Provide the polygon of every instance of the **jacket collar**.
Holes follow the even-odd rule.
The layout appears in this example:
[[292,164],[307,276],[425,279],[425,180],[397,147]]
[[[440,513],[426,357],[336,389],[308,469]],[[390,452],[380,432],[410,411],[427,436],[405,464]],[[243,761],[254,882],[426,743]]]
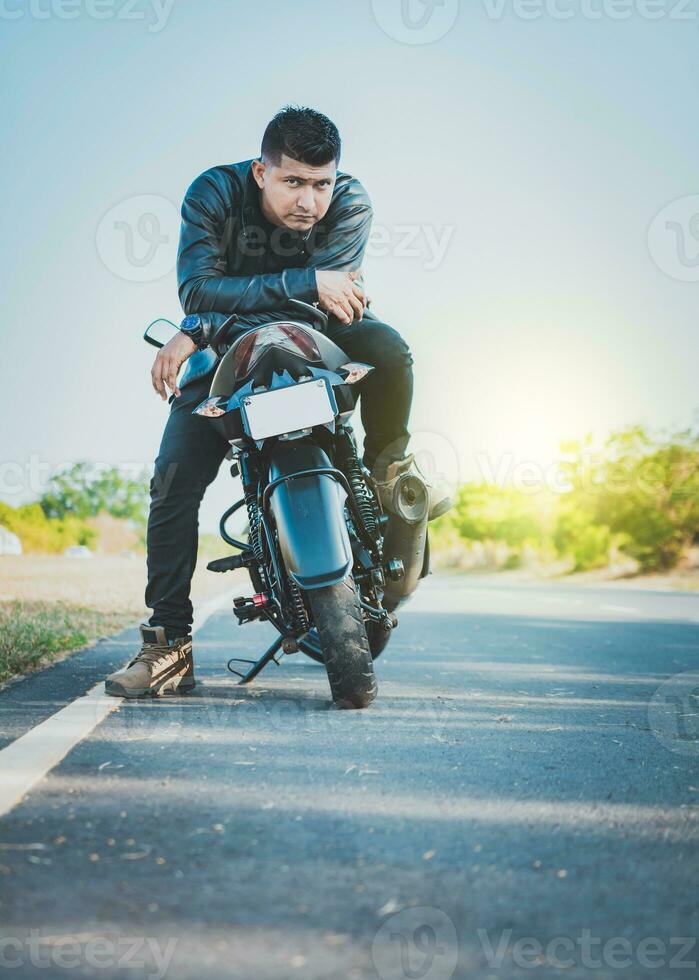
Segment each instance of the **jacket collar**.
[[243,234],[247,236],[247,231],[248,227],[258,225],[263,221],[268,224],[261,211],[259,200],[259,189],[254,179],[252,171],[252,159],[245,164],[245,169],[242,176],[242,216]]

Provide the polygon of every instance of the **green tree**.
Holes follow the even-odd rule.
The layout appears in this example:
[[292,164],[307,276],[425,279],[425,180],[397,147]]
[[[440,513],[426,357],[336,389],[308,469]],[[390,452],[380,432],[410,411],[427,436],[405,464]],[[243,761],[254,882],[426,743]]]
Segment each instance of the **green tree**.
[[452,522],[463,538],[473,540],[484,540],[501,541],[514,547],[520,547],[527,542],[540,543],[542,539],[542,527],[533,506],[531,497],[511,489],[485,483],[463,485],[459,490]]
[[69,515],[62,518],[48,519],[39,503],[26,504],[16,508],[0,501],[0,524],[16,534],[21,540],[23,551],[29,553],[60,553],[68,546],[78,544],[90,547],[94,545],[97,536],[95,530],[85,525],[82,519]]
[[117,518],[130,520],[141,526],[145,525],[149,492],[149,482],[145,471],[137,478],[128,477],[122,474],[117,467],[101,468],[87,462],[79,462],[52,477],[48,490],[39,502],[46,517],[63,519],[69,516],[84,519],[105,512]]
[[603,562],[603,551],[616,542],[623,551],[636,559],[645,572],[672,568],[699,533],[699,434],[687,429],[662,438],[653,438],[643,427],[632,427],[611,435],[601,449],[594,450],[589,439],[583,444],[571,447],[570,474],[571,490],[562,500],[554,539],[559,552],[575,555],[584,563],[576,567],[593,567]]

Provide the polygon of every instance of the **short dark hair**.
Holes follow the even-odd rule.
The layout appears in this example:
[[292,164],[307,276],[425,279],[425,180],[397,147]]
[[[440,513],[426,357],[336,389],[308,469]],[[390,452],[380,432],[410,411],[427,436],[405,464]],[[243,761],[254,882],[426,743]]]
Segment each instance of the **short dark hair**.
[[278,112],[268,125],[263,136],[261,151],[263,160],[279,166],[283,153],[293,159],[311,166],[322,166],[332,161],[339,162],[341,150],[341,140],[337,127],[327,116],[311,108],[292,106],[287,106]]

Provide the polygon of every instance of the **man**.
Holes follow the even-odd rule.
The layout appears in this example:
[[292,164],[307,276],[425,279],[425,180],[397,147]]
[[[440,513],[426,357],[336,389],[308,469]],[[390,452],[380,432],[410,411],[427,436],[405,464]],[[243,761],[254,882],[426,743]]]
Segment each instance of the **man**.
[[[213,329],[233,313],[240,315],[241,330],[265,318],[260,314],[283,310],[290,298],[317,304],[330,315],[328,335],[354,360],[372,364],[375,369],[361,383],[361,417],[365,429],[364,462],[378,482],[382,499],[388,501],[398,476],[416,466],[413,457],[406,454],[413,382],[411,353],[399,333],[370,314],[361,278],[361,267],[372,220],[372,206],[359,180],[337,170],[342,144],[336,127],[327,117],[312,109],[287,107],[277,114],[265,131],[260,159],[209,169],[194,181],[184,198],[177,268],[180,300],[186,315],[178,334],[158,353],[151,372],[153,388],[172,405],[155,466],[147,538],[148,560],[147,606],[154,610],[148,626],[141,626],[143,647],[128,667],[106,678],[106,692],[117,696],[138,697],[194,688],[191,635],[192,609],[189,593],[197,556],[199,507],[206,487],[213,481],[229,446],[205,419],[190,413],[207,395],[217,358],[207,344]],[[444,513],[451,504],[446,494],[430,488],[430,519]],[[178,386],[177,375],[185,360],[189,362]]]

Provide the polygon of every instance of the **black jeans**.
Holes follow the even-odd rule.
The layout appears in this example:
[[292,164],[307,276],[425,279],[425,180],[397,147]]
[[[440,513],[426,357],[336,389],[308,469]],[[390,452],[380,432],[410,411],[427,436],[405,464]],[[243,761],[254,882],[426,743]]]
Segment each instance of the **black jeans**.
[[[147,558],[148,580],[145,596],[146,605],[153,610],[149,625],[164,625],[169,639],[188,634],[191,628],[193,611],[190,599],[190,585],[197,559],[199,507],[206,488],[215,478],[229,446],[207,419],[191,414],[194,408],[207,397],[211,381],[210,376],[186,385],[178,399],[173,399],[150,486],[151,500],[147,534]],[[398,332],[367,313],[363,320],[348,326],[331,317],[328,335],[348,354],[348,360],[362,361],[376,367],[360,384],[361,419],[365,430],[364,461],[368,468],[376,467],[377,472],[391,461],[404,456],[409,439],[407,428],[412,398],[412,358],[408,346]]]

